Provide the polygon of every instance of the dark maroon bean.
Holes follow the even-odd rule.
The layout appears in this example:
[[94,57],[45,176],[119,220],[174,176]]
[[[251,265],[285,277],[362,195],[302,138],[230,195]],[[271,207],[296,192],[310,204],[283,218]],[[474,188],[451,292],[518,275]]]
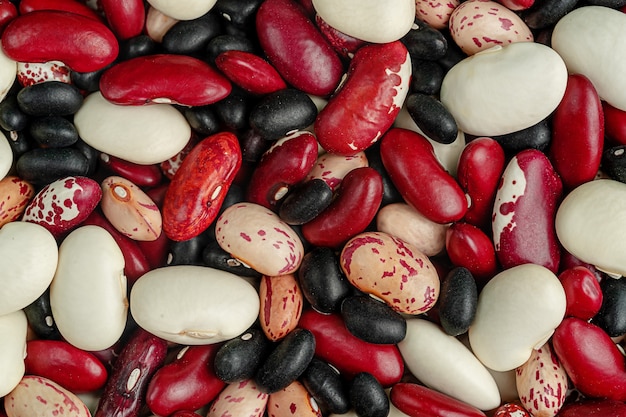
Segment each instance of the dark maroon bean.
[[238,337],[225,342],[220,348],[216,354],[214,361],[214,369],[216,376],[225,382],[230,383],[241,381],[252,378],[262,363],[266,358],[270,350],[271,344],[262,331],[258,329],[250,329]]
[[524,16],[524,22],[532,29],[542,29],[553,25],[575,7],[579,0],[544,0],[535,3]]
[[7,95],[0,103],[0,127],[5,130],[10,131],[20,131],[26,128],[29,118],[19,107],[16,95]]
[[158,44],[151,38],[147,35],[139,35],[120,42],[120,50],[118,56],[117,61],[122,61],[141,56],[156,54],[158,50]]
[[290,332],[284,339],[280,342],[263,362],[255,374],[254,378],[261,391],[268,393],[276,392],[286,387],[298,378],[305,370],[313,358],[315,351],[315,338],[309,330],[298,328]]
[[408,96],[405,103],[408,112],[413,120],[426,136],[439,143],[446,144],[452,143],[456,140],[458,133],[458,128],[455,119],[443,104],[436,98],[429,95],[418,93],[413,93]]
[[94,417],[135,417],[139,415],[141,409],[145,404],[145,394],[152,375],[164,364],[167,352],[167,342],[139,328],[132,335],[116,360],[107,382],[105,386]]
[[207,47],[208,58],[210,62],[215,62],[216,57],[223,52],[231,50],[239,50],[254,53],[256,49],[253,42],[245,36],[224,34],[217,36],[210,41]]
[[70,71],[70,77],[73,84],[80,89],[88,93],[94,92],[99,90],[99,84],[101,76],[108,67],[100,70],[89,72],[82,72]]
[[442,282],[438,302],[440,323],[445,332],[453,336],[457,336],[467,332],[474,318],[476,311],[478,299],[476,282],[470,271],[463,267],[456,267],[450,271]]
[[186,108],[184,111],[184,115],[191,128],[200,135],[209,136],[218,132],[220,128],[220,122],[212,106],[198,106]]
[[78,149],[68,147],[66,148],[38,148],[30,150],[19,157],[16,164],[16,171],[21,178],[35,184],[46,184],[61,178],[68,176],[87,176],[90,167],[88,160]]
[[279,209],[279,215],[283,221],[291,225],[301,225],[313,219],[332,203],[333,192],[327,182],[321,179],[314,179],[307,182],[286,196]]
[[621,145],[613,147],[604,150],[602,157],[602,169],[608,176],[615,180],[626,183],[626,145]]
[[512,156],[525,149],[536,149],[544,152],[548,147],[550,143],[552,134],[548,119],[544,119],[544,120],[528,128],[508,134],[491,137],[501,145],[507,155]]
[[325,415],[330,414],[346,414],[351,408],[347,384],[336,369],[324,361],[314,357],[313,359],[301,377],[301,381],[307,390],[316,401]]
[[341,304],[340,310],[347,329],[355,336],[367,342],[375,344],[396,344],[400,342],[405,338],[407,329],[406,320],[398,313],[393,310],[385,303],[375,300],[369,296],[364,296],[358,295],[345,298]]
[[313,123],[317,115],[317,108],[309,96],[303,92],[292,88],[288,88],[267,95],[253,108],[250,117],[250,125],[256,130],[267,140],[275,140],[285,136],[289,132],[300,129],[304,129]]
[[49,290],[47,290],[29,305],[23,309],[25,313],[30,327],[39,338],[49,340],[61,340],[61,335],[53,319],[50,301]]
[[356,375],[353,379],[350,385],[349,392],[350,399],[354,410],[359,417],[385,417],[388,415],[390,408],[389,400],[382,386],[371,373],[363,372]]
[[192,55],[198,54],[204,51],[212,39],[223,33],[221,19],[214,12],[210,12],[196,19],[179,21],[171,27],[163,37],[162,44],[165,51],[169,53]]
[[412,92],[433,95],[439,92],[445,73],[441,65],[435,61],[420,59],[412,59],[412,74],[410,86]]
[[47,116],[49,117],[34,118],[30,124],[28,131],[32,138],[40,145],[46,147],[63,147],[70,146],[77,142],[79,138],[78,133],[72,122],[65,118],[60,116]]
[[592,322],[604,330],[610,337],[618,337],[626,334],[626,282],[619,279],[612,279],[607,277],[601,281],[600,286],[603,295],[601,309],[594,317]]
[[414,27],[400,40],[406,47],[412,59],[418,59],[437,60],[442,58],[446,55],[446,51],[448,47],[448,42],[441,32],[431,27],[424,22],[416,19]]
[[263,0],[218,0],[215,5],[216,12],[233,25],[239,28],[248,29],[250,25],[254,25],[254,18],[257,11]]
[[381,204],[381,207],[391,203],[402,202],[404,201],[402,196],[393,183],[382,162],[380,154],[380,143],[379,141],[365,151],[368,161],[369,166],[377,171],[380,175],[382,179],[383,189],[383,196]]
[[261,274],[252,268],[246,266],[236,259],[229,253],[221,248],[216,241],[211,241],[204,249],[202,253],[202,261],[204,265],[229,272],[241,276],[257,278],[261,278]]
[[214,104],[213,107],[216,113],[225,126],[229,129],[234,130],[242,130],[248,127],[248,120],[251,110],[251,99],[250,95],[241,89],[233,86],[231,93],[225,98]]
[[74,114],[79,109],[82,104],[83,98],[79,90],[76,86],[62,82],[56,81],[50,81],[48,82],[34,84],[24,88],[17,94],[17,102],[20,108],[24,113],[35,116],[50,116],[55,115],[62,116]]
[[305,297],[315,310],[324,313],[330,313],[339,311],[340,305],[344,298],[350,294],[353,288],[341,271],[337,257],[331,249],[318,247],[313,249],[304,256],[298,271],[298,277],[301,289]]

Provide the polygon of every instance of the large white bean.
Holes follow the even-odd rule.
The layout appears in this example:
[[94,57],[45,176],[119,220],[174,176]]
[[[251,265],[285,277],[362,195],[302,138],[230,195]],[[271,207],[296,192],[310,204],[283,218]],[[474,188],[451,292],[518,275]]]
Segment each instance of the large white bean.
[[438,326],[426,320],[415,318],[407,320],[407,331],[405,339],[399,343],[398,347],[407,366],[413,375],[427,386],[482,410],[489,410],[498,407],[501,401],[497,384],[485,366],[456,338],[447,334]]
[[556,25],[552,33],[551,44],[552,48],[558,52],[565,62],[570,73],[585,75],[593,84],[601,98],[613,106],[622,110],[626,110],[626,79],[623,75],[626,71],[626,15],[618,10],[600,6],[585,6],[574,10],[563,17]]
[[26,307],[44,293],[50,284],[54,276],[58,260],[58,250],[56,241],[50,232],[42,226],[33,223],[23,222],[11,222],[4,225],[0,230],[0,271],[2,271],[2,285],[0,285],[0,315],[8,314]]
[[89,225],[77,228],[66,237],[59,249],[59,261],[57,271],[50,286],[50,300],[52,313],[60,333],[70,343],[78,348],[90,351],[103,350],[113,345],[120,337],[126,325],[128,307],[126,278],[123,271],[125,263],[122,252],[112,236],[104,228]]
[[9,139],[2,133],[0,133],[0,179],[3,179],[8,174],[11,169],[13,162],[13,152],[11,147],[9,143]]
[[212,9],[218,0],[185,0],[181,1],[177,0],[147,0],[150,5],[164,14],[174,19],[183,20],[190,20],[198,18],[202,16]]
[[21,309],[10,314],[0,315],[0,350],[0,398],[6,395],[16,387],[24,375],[25,371],[25,365],[24,361],[26,354],[27,320],[25,314]]
[[626,260],[624,253],[626,234],[626,184],[611,179],[599,179],[581,185],[568,194],[557,210],[555,225],[558,238],[560,242],[566,250],[581,260],[595,266],[599,269],[617,277],[626,275]]
[[554,111],[563,97],[567,82],[567,69],[561,57],[552,49],[542,44],[531,42],[518,42],[503,46],[495,46],[466,58],[454,66],[445,76],[441,86],[440,97],[441,101],[453,115],[460,129],[466,133],[478,136],[490,136],[507,134],[530,127],[544,119]]
[[239,276],[223,271],[207,267],[188,265],[179,265],[160,268],[150,271],[139,278],[132,287],[130,298],[130,310],[135,321],[144,329],[168,341],[186,345],[199,345],[215,343],[234,338],[242,333],[254,323],[258,316],[260,304],[258,294],[252,285]]
[[189,140],[191,135],[191,129],[184,116],[171,105],[167,104],[154,104],[142,106],[125,106],[113,104],[105,99],[98,91],[86,97],[81,107],[74,117],[74,123],[81,138],[89,145],[100,151],[137,164],[152,164],[159,163],[174,156],[182,150]]
[[4,99],[14,83],[17,76],[17,62],[10,59],[3,51],[0,47],[0,101]]
[[523,264],[503,271],[492,278],[480,293],[475,318],[469,330],[469,341],[474,354],[484,365],[496,371],[507,371],[515,368],[527,361],[533,350],[539,348],[547,341],[564,317],[566,304],[565,293],[559,279],[547,268],[533,264]]

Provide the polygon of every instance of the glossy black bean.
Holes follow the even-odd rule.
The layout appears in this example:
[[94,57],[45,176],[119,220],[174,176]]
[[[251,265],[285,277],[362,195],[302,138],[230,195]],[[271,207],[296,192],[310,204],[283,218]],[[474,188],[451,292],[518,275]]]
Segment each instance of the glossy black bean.
[[162,45],[165,51],[169,53],[193,55],[202,53],[206,48],[211,40],[223,32],[220,18],[214,12],[210,12],[202,16],[192,20],[182,20],[173,25],[163,36]]
[[350,333],[364,341],[375,344],[396,344],[400,342],[405,338],[407,327],[405,318],[401,315],[393,310],[386,304],[376,300],[369,296],[363,296],[359,295],[346,297],[341,303],[340,312],[347,328]]
[[313,179],[305,183],[301,186],[295,189],[286,196],[279,209],[279,217],[288,224],[293,225],[299,224],[300,225],[310,221],[320,214],[323,210],[329,206],[333,198],[333,192],[329,185],[323,179]]
[[252,378],[260,366],[262,362],[266,359],[271,347],[271,344],[262,331],[257,329],[250,329],[238,337],[231,339],[223,344],[217,352],[214,361],[214,369],[216,376],[226,383],[232,383]]
[[436,98],[432,96],[418,93],[413,93],[408,96],[405,103],[408,112],[413,120],[423,133],[431,139],[442,144],[448,144],[452,143],[456,140],[458,133],[458,128],[455,119],[445,106]]
[[312,124],[317,116],[317,108],[309,96],[303,92],[292,88],[288,88],[266,95],[252,110],[249,121],[251,126],[267,140],[275,140],[285,136],[289,132],[296,130],[305,128]]
[[33,118],[28,129],[30,136],[40,145],[46,147],[63,147],[70,146],[77,142],[79,138],[78,133],[72,122],[65,118],[60,116],[49,116],[47,117]]
[[414,27],[403,37],[400,40],[406,47],[412,59],[416,59],[437,60],[442,58],[446,55],[446,51],[448,47],[448,42],[441,32],[431,27],[426,23],[416,19]]
[[298,277],[302,293],[315,310],[324,313],[330,313],[339,311],[340,305],[344,298],[351,294],[352,287],[341,271],[338,260],[332,249],[317,247],[306,253],[298,271]]
[[350,399],[354,410],[359,417],[387,417],[390,409],[389,399],[386,394],[383,387],[373,375],[367,372],[363,372],[356,375],[353,379],[350,385],[349,392]]
[[446,41],[447,47],[446,52],[442,58],[436,59],[437,63],[441,65],[445,72],[449,71],[452,67],[464,59],[467,58],[467,54],[463,51],[461,49],[451,37],[448,31],[442,32]]
[[64,148],[36,148],[29,151],[20,156],[16,164],[16,169],[17,173],[21,178],[34,184],[46,184],[67,176],[84,176],[88,174],[90,166],[86,157],[77,149],[70,147]]
[[56,81],[49,81],[49,82],[34,84],[24,88],[17,94],[17,102],[21,110],[28,115],[39,116],[53,116],[51,115],[64,116],[73,114],[79,109],[82,104],[83,98],[79,89],[75,86],[67,83]]
[[240,145],[242,152],[242,160],[253,164],[258,163],[265,152],[272,144],[272,142],[267,141],[257,132],[253,129],[248,129],[239,136]]
[[393,183],[382,162],[380,154],[380,142],[378,142],[366,149],[365,153],[368,160],[369,167],[373,168],[381,175],[383,187],[383,196],[381,204],[381,207],[393,203],[404,201],[402,196]]
[[315,351],[315,338],[309,330],[297,328],[286,335],[263,362],[255,374],[255,381],[262,392],[271,393],[276,392],[286,387],[298,378],[306,369],[313,358]]
[[253,42],[247,37],[240,35],[232,35],[226,34],[217,36],[210,41],[207,47],[207,53],[209,62],[214,63],[217,56],[223,52],[231,50],[236,50],[254,53],[256,48]]
[[53,340],[61,340],[61,335],[53,318],[50,303],[49,289],[47,290],[29,305],[23,309],[24,311],[30,327],[37,336],[42,339]]
[[202,263],[206,266],[225,271],[241,276],[257,278],[261,278],[261,274],[252,268],[246,266],[236,259],[229,253],[221,248],[216,241],[211,241],[204,247],[202,254]]
[[17,95],[7,95],[0,103],[0,127],[7,131],[20,131],[26,128],[29,118],[20,108],[17,102]]
[[438,62],[429,60],[419,59],[412,59],[412,73],[410,86],[411,92],[432,95],[437,94],[440,90],[445,73],[443,67]]
[[182,265],[203,265],[202,255],[204,249],[207,245],[213,239],[211,234],[206,231],[190,239],[182,241],[174,241],[170,243],[167,261],[167,266]]
[[336,369],[327,363],[317,358],[313,358],[309,365],[300,378],[303,384],[307,390],[316,401],[325,415],[332,414],[346,414],[351,408],[347,384]]
[[542,29],[553,25],[575,7],[579,0],[542,0],[544,1],[535,2],[531,8],[524,14],[524,22],[532,29]]
[[101,70],[90,72],[80,72],[70,71],[70,77],[73,84],[80,89],[88,93],[94,92],[99,90],[99,82],[101,77],[104,72],[108,67]]
[[619,145],[604,150],[602,157],[602,170],[610,177],[615,180],[626,183],[626,145]]
[[467,332],[475,316],[478,299],[478,293],[475,279],[469,270],[463,267],[456,267],[449,272],[441,283],[440,294],[438,301],[439,315],[441,326],[446,333],[453,336],[457,336]]
[[0,128],[2,132],[8,140],[13,154],[13,159],[16,160],[22,155],[37,146],[29,135],[24,131],[7,131]]
[[227,128],[231,130],[242,130],[248,127],[248,120],[251,110],[251,102],[252,98],[249,94],[238,88],[233,88],[230,94],[225,98],[214,104],[213,107],[218,117]]
[[119,51],[117,61],[122,61],[141,56],[144,56],[154,54],[159,50],[159,45],[151,38],[147,35],[143,34],[121,41],[119,45]]
[[260,6],[263,0],[218,0],[215,5],[216,12],[233,25],[237,27],[246,29],[252,24],[255,17],[256,12]]
[[611,337],[618,337],[626,334],[626,282],[622,279],[614,279],[609,277],[605,277],[600,284],[603,296],[602,303],[600,310],[593,318],[593,323],[600,327]]
[[83,155],[87,159],[89,167],[88,172],[90,176],[95,173],[99,164],[101,152],[92,147],[79,138],[79,139],[74,146],[74,148],[78,149]]
[[525,149],[537,149],[541,151],[547,150],[551,140],[551,129],[547,118],[528,128],[508,134],[496,136],[492,136],[502,147],[507,155],[513,155]]
[[191,128],[200,135],[207,136],[217,133],[220,129],[220,121],[215,112],[211,106],[198,106],[194,107],[189,107],[184,109],[183,113]]
[[626,0],[587,0],[587,3],[594,5],[602,6],[616,9],[621,7],[626,6]]

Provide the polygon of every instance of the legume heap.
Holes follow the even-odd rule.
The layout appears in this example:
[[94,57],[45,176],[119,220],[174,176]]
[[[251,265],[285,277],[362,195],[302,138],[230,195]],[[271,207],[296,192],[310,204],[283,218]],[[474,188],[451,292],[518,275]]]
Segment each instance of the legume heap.
[[626,119],[626,0],[122,0],[0,0],[0,323],[0,417],[246,417],[251,416],[470,417],[551,417],[626,416],[626,363],[622,347],[626,328]]

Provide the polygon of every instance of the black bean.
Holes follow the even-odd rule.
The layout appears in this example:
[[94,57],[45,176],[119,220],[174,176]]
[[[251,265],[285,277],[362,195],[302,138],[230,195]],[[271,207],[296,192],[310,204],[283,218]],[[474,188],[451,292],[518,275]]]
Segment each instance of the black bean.
[[255,329],[250,329],[238,337],[225,342],[219,349],[216,354],[214,361],[214,369],[216,376],[225,382],[230,383],[236,382],[252,378],[269,352],[271,344],[262,331]]
[[353,379],[350,386],[349,393],[350,399],[354,410],[359,417],[385,417],[388,415],[390,408],[389,400],[382,386],[372,374],[363,372],[356,375]]
[[76,86],[62,82],[56,81],[50,81],[48,82],[34,84],[24,88],[17,94],[17,102],[21,110],[27,114],[37,116],[53,116],[51,115],[64,116],[73,114],[79,109],[82,104],[83,98],[79,90]]
[[333,192],[329,185],[323,180],[317,178],[306,182],[300,187],[296,189],[286,196],[279,209],[279,215],[283,221],[290,225],[303,224],[313,219],[332,203]]
[[413,93],[408,96],[405,104],[408,112],[413,120],[423,133],[431,139],[439,143],[446,144],[452,143],[456,140],[458,133],[458,128],[455,119],[445,106],[439,100],[432,96],[418,93]]
[[183,113],[191,128],[197,133],[201,135],[208,136],[217,133],[220,129],[220,122],[214,110],[211,106],[198,106],[196,107],[190,107],[185,109]]
[[28,129],[30,136],[40,145],[47,147],[63,147],[70,146],[77,142],[79,138],[78,133],[72,122],[65,118],[60,116],[47,116],[49,117],[34,118],[31,123]]
[[236,50],[254,53],[256,49],[253,42],[245,36],[237,35],[230,35],[226,34],[217,36],[210,41],[207,47],[208,60],[212,63],[215,62],[216,57],[223,52],[231,50]]
[[526,149],[536,149],[542,151],[546,151],[549,146],[551,139],[551,130],[548,119],[544,119],[538,123],[525,129],[507,134],[491,137],[501,145],[507,155],[512,155]]
[[24,309],[29,325],[38,337],[42,339],[55,340],[60,340],[61,336],[53,317],[50,302],[49,289],[43,293],[34,301]]
[[221,248],[216,241],[211,241],[204,247],[202,254],[202,261],[204,265],[232,273],[241,276],[257,278],[261,278],[261,274],[252,268],[246,266],[236,259],[229,253]]
[[426,23],[416,19],[414,27],[400,40],[406,47],[412,59],[418,59],[437,60],[444,57],[448,48],[448,42],[441,32],[431,27]]
[[445,73],[443,67],[438,62],[429,60],[419,59],[412,59],[412,73],[410,86],[412,92],[433,95],[439,93]]
[[599,311],[593,318],[593,323],[600,327],[611,337],[618,337],[626,334],[626,282],[621,279],[616,279],[605,277],[600,284],[603,296],[602,301],[602,305]]
[[30,150],[19,157],[16,164],[16,171],[21,178],[35,184],[46,184],[67,176],[84,176],[88,174],[90,167],[89,162],[80,150],[70,147],[64,148],[38,148]]
[[532,29],[542,29],[553,25],[575,7],[579,0],[542,0],[544,1],[536,2],[524,15],[524,22]]
[[229,22],[233,24],[234,26],[245,29],[252,25],[253,25],[256,12],[260,6],[263,0],[218,0],[215,5],[216,12]]
[[0,127],[7,131],[20,131],[26,128],[29,118],[20,108],[17,102],[17,95],[7,95],[0,103]]
[[398,313],[393,310],[385,303],[375,300],[369,296],[359,296],[346,297],[341,304],[341,314],[347,329],[355,336],[367,342],[377,344],[396,344],[400,342],[405,338],[407,329],[406,320]]
[[607,149],[603,152],[602,159],[602,170],[610,177],[615,180],[626,183],[626,145],[619,145]]
[[217,36],[223,33],[222,25],[219,17],[213,12],[209,12],[203,16],[192,20],[182,20],[173,25],[164,35],[162,41],[162,45],[165,51],[169,53],[193,55],[202,53],[207,47],[210,41]]
[[252,98],[249,94],[238,88],[233,88],[230,94],[225,98],[214,104],[213,107],[218,117],[227,128],[233,130],[242,130],[248,127],[248,119],[250,114],[252,103],[251,105]]
[[331,414],[346,414],[351,408],[347,384],[336,369],[327,363],[314,357],[300,379],[307,390],[316,401],[323,411],[324,415]]
[[440,323],[446,333],[453,336],[457,336],[467,332],[475,316],[478,299],[478,293],[475,279],[469,270],[463,267],[458,267],[452,269],[441,283],[440,295],[438,301]]
[[120,42],[119,49],[119,53],[116,61],[122,61],[137,57],[154,54],[159,50],[159,45],[151,38],[147,35],[142,34],[125,40]]

